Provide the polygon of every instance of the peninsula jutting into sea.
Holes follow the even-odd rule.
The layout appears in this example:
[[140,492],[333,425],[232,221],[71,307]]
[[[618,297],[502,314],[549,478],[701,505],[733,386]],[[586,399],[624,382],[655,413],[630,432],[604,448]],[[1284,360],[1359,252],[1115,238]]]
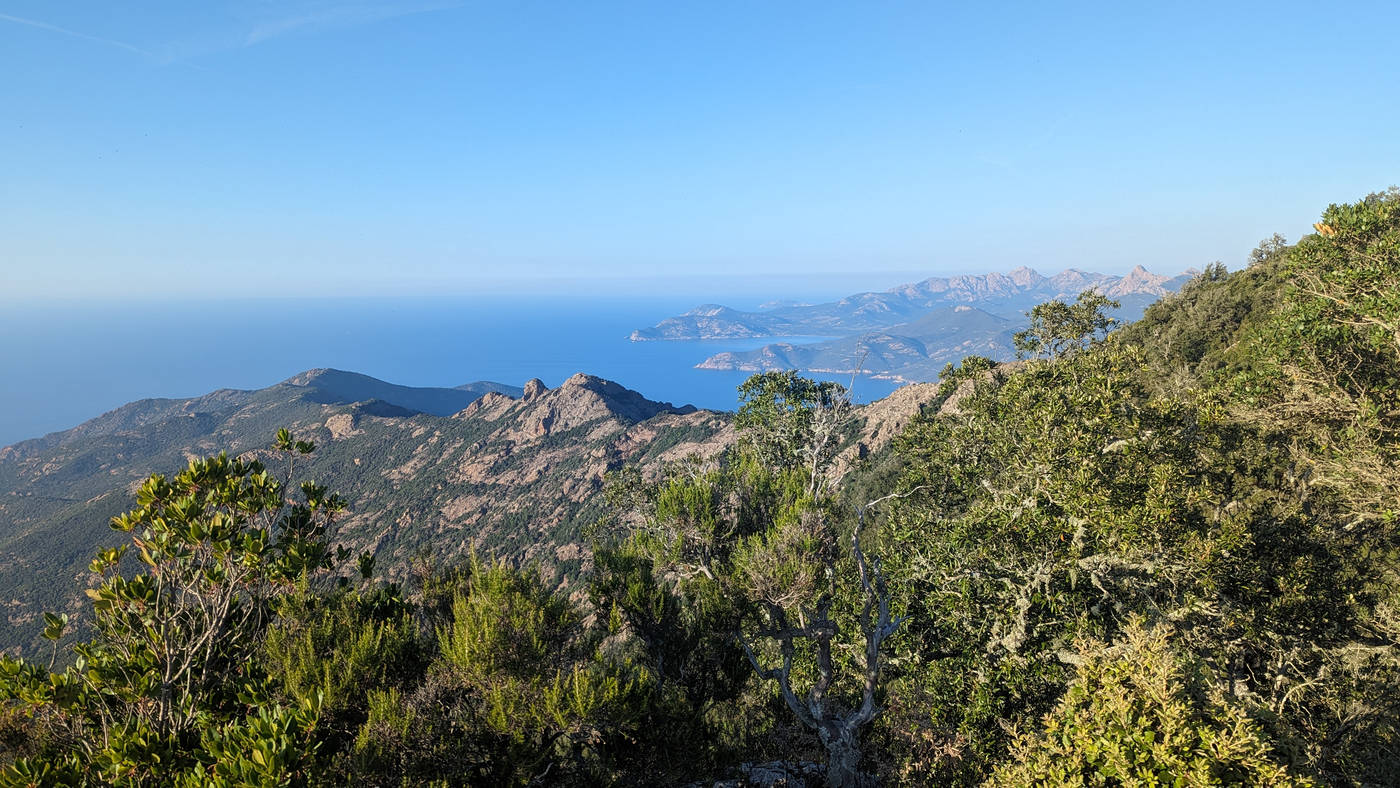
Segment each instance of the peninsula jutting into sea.
[[830,337],[821,342],[777,342],[753,350],[720,352],[697,364],[698,368],[755,372],[789,369],[831,374],[861,374],[903,382],[936,381],[944,366],[972,354],[1005,361],[1015,356],[1012,336],[1027,325],[1027,314],[1034,305],[1056,299],[1071,300],[1079,293],[1090,289],[1114,299],[1119,305],[1110,313],[1127,323],[1140,317],[1147,305],[1178,289],[1199,271],[1192,269],[1174,277],[1155,275],[1138,266],[1122,277],[1068,269],[1048,278],[1025,266],[1006,273],[931,278],[877,292],[858,293],[833,302],[814,304],[778,302],[748,313],[710,303],[631,334],[632,341],[675,340],[715,340],[770,337]]

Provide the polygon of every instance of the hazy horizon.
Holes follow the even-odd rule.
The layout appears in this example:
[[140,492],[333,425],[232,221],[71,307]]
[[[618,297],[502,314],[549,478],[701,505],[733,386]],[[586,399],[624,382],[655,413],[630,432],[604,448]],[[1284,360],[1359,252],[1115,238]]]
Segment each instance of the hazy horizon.
[[[719,278],[702,274],[640,277],[555,277],[539,280],[497,280],[428,291],[339,292],[327,289],[311,291],[274,290],[255,294],[184,293],[165,291],[119,295],[61,293],[30,295],[0,292],[0,303],[16,310],[63,303],[104,305],[118,298],[126,303],[159,304],[176,301],[214,303],[261,301],[317,301],[338,300],[369,301],[386,296],[398,299],[528,298],[555,299],[584,298],[595,300],[613,298],[635,303],[656,300],[658,292],[664,293],[663,302],[688,299],[692,306],[716,302],[739,309],[752,310],[769,301],[825,302],[864,292],[882,292],[931,278],[1006,274],[1021,266],[982,270],[960,267],[937,272],[899,271],[869,271],[813,276],[793,274],[759,274]],[[1118,276],[1126,275],[1136,264],[1089,269],[1078,265],[1049,268],[1024,265],[1047,278],[1070,268]],[[1204,266],[1205,262],[1171,268],[1147,269],[1152,273],[1172,277]],[[1227,265],[1232,271],[1243,264]]]

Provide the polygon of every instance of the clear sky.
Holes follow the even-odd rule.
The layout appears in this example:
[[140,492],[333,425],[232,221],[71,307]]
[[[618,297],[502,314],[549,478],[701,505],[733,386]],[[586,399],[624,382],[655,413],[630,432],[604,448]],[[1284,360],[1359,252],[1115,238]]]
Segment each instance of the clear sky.
[[1217,259],[1238,266],[1258,240],[1276,231],[1297,239],[1325,206],[1400,182],[1400,77],[1394,60],[1400,3],[1186,3],[684,2],[224,0],[127,3],[0,0],[0,300],[69,296],[440,293],[520,288],[638,290],[749,278],[774,284],[809,276],[882,287],[941,273],[1072,266],[1118,273],[1138,263],[1167,274]]

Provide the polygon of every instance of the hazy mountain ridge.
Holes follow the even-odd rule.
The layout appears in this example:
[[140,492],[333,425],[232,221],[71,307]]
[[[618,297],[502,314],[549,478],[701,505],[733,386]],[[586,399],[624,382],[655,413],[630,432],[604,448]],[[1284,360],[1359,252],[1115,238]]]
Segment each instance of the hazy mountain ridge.
[[1032,306],[1047,300],[1070,298],[1087,289],[1096,289],[1111,297],[1146,297],[1141,306],[1179,289],[1194,273],[1189,271],[1176,277],[1157,276],[1138,266],[1122,277],[1070,268],[1048,278],[1025,266],[1006,273],[937,277],[893,287],[886,291],[857,293],[836,301],[812,305],[769,302],[758,312],[747,312],[716,304],[703,305],[650,327],[633,331],[632,341],[716,339],[773,336],[839,336],[891,327],[917,319],[931,310],[950,305],[972,305],[1005,318],[1016,319]]
[[1118,276],[1068,269],[1048,278],[1025,266],[1003,273],[933,278],[892,288],[888,291],[855,294],[835,302],[813,305],[766,304],[762,312],[748,313],[717,305],[705,305],[651,327],[633,332],[632,340],[753,338],[767,336],[833,336],[829,340],[806,343],[778,342],[753,350],[716,353],[698,364],[696,368],[755,372],[790,369],[827,374],[859,374],[904,382],[935,381],[945,363],[975,354],[1006,361],[1015,355],[1011,336],[1026,325],[1026,313],[1036,304],[1055,299],[1069,300],[1086,290],[1097,290],[1122,303],[1112,314],[1125,322],[1137,319],[1149,304],[1178,289],[1196,273],[1193,269],[1174,278],[1153,274],[1138,265],[1126,275]]
[[461,410],[483,394],[493,392],[520,396],[521,387],[487,381],[476,381],[453,388],[403,386],[389,383],[362,374],[325,368],[306,371],[272,386],[261,389],[221,389],[193,398],[148,398],[128,403],[70,429],[0,447],[0,463],[59,446],[74,440],[112,435],[141,428],[176,416],[218,412],[246,406],[268,398],[281,396],[282,390],[302,389],[310,401],[322,404],[347,404],[375,400],[410,411],[445,416]]
[[323,393],[328,397],[327,404],[381,400],[407,409],[439,416],[448,416],[461,410],[486,393],[506,394],[519,397],[524,389],[520,387],[488,381],[477,381],[450,388],[405,386],[389,383],[363,374],[323,368],[306,371],[285,381],[287,385],[307,387]]

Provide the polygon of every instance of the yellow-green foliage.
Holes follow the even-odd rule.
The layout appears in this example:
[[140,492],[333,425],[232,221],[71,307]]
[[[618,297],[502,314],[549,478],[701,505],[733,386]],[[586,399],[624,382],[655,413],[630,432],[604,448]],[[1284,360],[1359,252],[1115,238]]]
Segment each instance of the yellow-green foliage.
[[523,573],[498,564],[473,568],[468,591],[459,594],[453,604],[453,622],[439,633],[441,657],[464,676],[467,682],[482,694],[487,725],[498,733],[528,739],[546,729],[569,731],[586,727],[608,707],[623,704],[648,680],[643,670],[628,676],[606,664],[591,660],[587,643],[580,642],[581,624],[578,609]]
[[[29,741],[45,743],[31,758],[18,758],[3,769],[6,783],[134,785],[268,785],[305,783],[320,747],[312,732],[319,718],[320,696],[287,706],[280,705],[258,659],[267,621],[293,588],[334,567],[326,529],[343,506],[340,499],[312,481],[300,484],[303,503],[289,503],[290,479],[277,479],[259,462],[220,456],[193,460],[174,477],[152,476],[138,489],[136,509],[112,519],[112,528],[131,535],[130,545],[100,551],[91,568],[104,579],[87,593],[94,605],[93,639],[74,646],[70,666],[59,674],[7,659],[0,668],[0,697],[6,706],[27,713],[36,728]],[[310,454],[314,447],[281,430],[273,446],[291,456]],[[61,636],[63,617],[48,616],[45,637]],[[120,562],[128,547],[141,566],[125,573]]]
[[475,563],[465,588],[456,595],[452,607],[452,623],[438,632],[441,655],[453,666],[473,676],[507,675],[521,677],[537,673],[542,666],[563,664],[569,661],[580,618],[578,612],[564,599],[554,596],[539,580],[501,564],[488,565]]
[[327,709],[340,709],[366,693],[368,687],[391,683],[400,678],[397,674],[414,670],[419,650],[417,625],[406,610],[397,611],[382,619],[367,614],[357,609],[361,600],[358,595],[302,600],[296,614],[286,609],[268,632],[265,647],[270,664],[288,692],[298,698],[323,697]]
[[321,771],[328,780],[345,780],[355,771],[345,756],[370,713],[370,694],[409,688],[419,682],[430,658],[431,642],[421,634],[411,606],[399,596],[397,587],[390,586],[362,592],[339,590],[319,595],[304,591],[285,601],[265,637],[263,653],[266,670],[292,702],[319,702],[321,710],[317,730],[327,762]]
[[1272,759],[1269,746],[1239,704],[1215,688],[1201,665],[1172,646],[1165,626],[1150,630],[1139,624],[1127,627],[1121,640],[1111,645],[1089,641],[1081,642],[1077,654],[1082,663],[1059,706],[1046,715],[1039,730],[1022,734],[1012,744],[1011,760],[996,771],[988,786],[1118,786],[1144,788],[1167,786],[1186,788],[1221,785],[1294,786],[1312,785]]
[[[617,664],[596,654],[593,638],[575,605],[544,587],[538,577],[503,565],[474,562],[454,598],[450,621],[438,631],[440,658],[430,670],[427,686],[411,699],[390,693],[376,695],[358,747],[364,755],[378,757],[403,736],[412,747],[416,736],[440,737],[455,729],[457,738],[471,741],[472,757],[481,759],[477,778],[503,784],[527,783],[538,770],[562,768],[598,776],[605,768],[600,757],[603,742],[625,737],[650,695],[652,679],[643,667]],[[442,719],[443,707],[458,709]],[[430,741],[421,748],[431,750],[438,746]]]
[[737,580],[753,599],[775,605],[790,607],[811,605],[825,585],[824,569],[833,551],[833,537],[817,511],[782,518],[769,531],[748,537],[734,557]]

